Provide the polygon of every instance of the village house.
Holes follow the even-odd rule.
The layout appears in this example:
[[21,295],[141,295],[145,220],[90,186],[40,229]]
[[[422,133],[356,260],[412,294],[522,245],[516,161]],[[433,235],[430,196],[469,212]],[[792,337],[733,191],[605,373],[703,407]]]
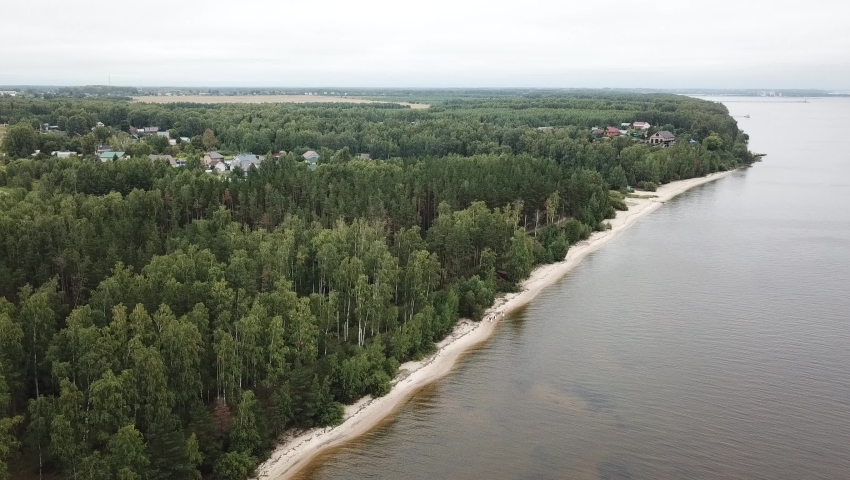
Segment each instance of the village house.
[[591,134],[594,135],[601,135],[605,132],[603,130],[597,127],[593,127],[595,128],[591,129]]
[[215,151],[210,151],[205,154],[203,158],[203,162],[205,166],[210,167],[213,165],[213,162],[224,162],[224,156],[219,153]]
[[368,153],[359,153],[357,157],[360,159],[371,159],[371,155]]
[[252,165],[258,168],[264,159],[261,156],[250,153],[246,154],[241,154],[236,156],[231,164],[231,167],[235,166],[239,166],[243,171],[247,172]]
[[110,160],[119,160],[125,157],[125,152],[117,151],[107,151],[100,153],[99,157],[102,162],[106,162]]
[[150,126],[146,127],[143,127],[139,133],[148,134],[155,134],[159,131],[159,127],[155,126]]
[[214,161],[209,165],[209,172],[222,173],[227,172],[228,168],[227,164],[223,161]]
[[315,170],[317,167],[318,161],[320,157],[318,153],[312,150],[309,150],[302,155],[310,170]]
[[77,154],[76,152],[70,151],[54,151],[50,153],[52,154],[50,155],[55,156],[58,158],[68,158],[72,156],[76,156]]
[[103,154],[103,153],[112,151],[114,149],[110,146],[105,144],[102,144],[98,146],[96,150],[96,154],[99,155]]
[[675,144],[675,135],[670,132],[665,130],[657,132],[648,138],[651,145],[659,145],[665,147],[667,147]]
[[646,130],[650,128],[651,126],[648,122],[638,121],[639,122],[634,122],[632,125],[633,128],[637,130]]
[[610,138],[620,136],[620,131],[617,127],[607,126],[604,133],[606,137]]

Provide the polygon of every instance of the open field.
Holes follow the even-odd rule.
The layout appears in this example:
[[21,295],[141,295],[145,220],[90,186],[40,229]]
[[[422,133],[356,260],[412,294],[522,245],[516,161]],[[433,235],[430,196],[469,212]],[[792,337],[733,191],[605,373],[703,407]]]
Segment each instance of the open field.
[[[231,96],[215,96],[188,95],[184,96],[150,96],[134,97],[134,101],[138,102],[163,104],[168,103],[198,103],[211,104],[234,103],[384,103],[366,99],[349,97],[327,96],[285,95],[253,95]],[[386,102],[390,103],[396,103],[418,109],[430,107],[426,104],[413,104],[406,102]]]

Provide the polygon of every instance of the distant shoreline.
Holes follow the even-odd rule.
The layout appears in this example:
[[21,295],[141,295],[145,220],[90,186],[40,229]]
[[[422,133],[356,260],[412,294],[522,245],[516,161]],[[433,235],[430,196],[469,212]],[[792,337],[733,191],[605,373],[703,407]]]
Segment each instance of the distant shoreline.
[[628,211],[618,211],[616,217],[608,222],[613,227],[609,230],[593,233],[588,239],[571,246],[565,259],[557,263],[539,266],[522,285],[521,292],[501,295],[480,322],[461,320],[451,334],[437,344],[437,352],[422,360],[401,365],[390,392],[385,396],[375,399],[368,396],[345,408],[345,421],[339,426],[313,429],[285,438],[282,444],[278,445],[267,460],[257,468],[256,480],[289,480],[320,453],[368,432],[404,404],[407,399],[423,387],[448,374],[463,355],[492,336],[500,320],[509,313],[527,304],[544,289],[557,281],[574,268],[589,254],[597,250],[617,237],[641,218],[661,207],[665,202],[694,187],[726,177],[736,170],[731,170],[701,177],[673,182],[660,186],[656,192],[646,192],[657,198],[627,198]]

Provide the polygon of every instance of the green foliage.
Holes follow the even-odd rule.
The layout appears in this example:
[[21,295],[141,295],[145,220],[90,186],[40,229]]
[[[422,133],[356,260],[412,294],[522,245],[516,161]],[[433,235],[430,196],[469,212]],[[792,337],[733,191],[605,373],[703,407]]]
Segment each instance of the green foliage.
[[495,291],[493,287],[480,279],[477,274],[466,280],[458,282],[458,289],[460,301],[459,310],[461,315],[477,320],[481,320],[484,312],[492,303],[494,299]]
[[[15,123],[2,142],[16,151],[4,167],[0,197],[0,447],[0,467],[20,450],[47,474],[90,479],[139,478],[151,479],[246,478],[273,441],[289,429],[333,425],[343,421],[343,403],[388,393],[401,362],[429,354],[462,316],[479,320],[501,290],[515,289],[536,264],[557,261],[626,203],[613,188],[644,187],[732,168],[751,160],[744,136],[723,106],[675,95],[544,94],[529,99],[500,94],[490,98],[433,98],[431,109],[413,110],[395,105],[150,105],[113,100],[0,99],[0,119]],[[662,149],[623,140],[593,139],[590,126],[637,120],[648,121],[701,141]],[[205,174],[199,160],[205,148],[229,153],[296,152],[265,160],[260,167],[222,177]],[[140,158],[103,163],[91,158],[30,157],[33,150],[71,149],[90,155],[104,139]],[[152,125],[192,140],[172,149],[165,138],[153,135],[136,144],[124,133],[132,126]],[[146,154],[178,152],[190,162],[185,169],[147,160]],[[311,149],[321,152],[322,163],[311,171],[298,154]],[[55,124],[71,135],[36,133],[31,124]]]
[[723,139],[718,135],[714,133],[703,139],[702,143],[705,148],[710,151],[715,151],[720,150],[723,146]]
[[38,140],[37,135],[31,124],[23,122],[8,128],[2,140],[2,148],[8,156],[14,159],[19,158],[27,158],[36,150]]
[[108,441],[106,462],[114,478],[122,480],[135,480],[147,477],[147,469],[150,463],[141,433],[133,426],[129,425],[122,428]]
[[569,241],[566,232],[561,228],[556,225],[549,225],[540,232],[538,239],[542,248],[545,252],[544,262],[548,263],[560,261],[565,258],[569,247]]
[[251,391],[246,391],[242,395],[238,408],[237,414],[234,420],[234,425],[230,435],[231,445],[231,450],[244,452],[251,454],[259,450],[262,445],[262,436],[258,424],[258,416],[262,416],[259,410],[259,405],[253,392]]
[[224,455],[215,463],[214,472],[216,480],[244,480],[249,476],[256,466],[256,459],[245,452],[234,451]]
[[642,181],[637,184],[638,189],[647,191],[654,192],[657,190],[657,184],[653,182],[646,182]]
[[624,211],[628,210],[628,207],[625,202],[624,197],[620,192],[613,190],[609,191],[609,203],[615,210]]
[[2,374],[0,374],[0,480],[6,480],[8,477],[8,469],[7,465],[8,461],[15,457],[20,445],[17,435],[17,430],[23,422],[24,417],[19,415],[15,416],[7,416],[10,404],[10,394],[8,386]]

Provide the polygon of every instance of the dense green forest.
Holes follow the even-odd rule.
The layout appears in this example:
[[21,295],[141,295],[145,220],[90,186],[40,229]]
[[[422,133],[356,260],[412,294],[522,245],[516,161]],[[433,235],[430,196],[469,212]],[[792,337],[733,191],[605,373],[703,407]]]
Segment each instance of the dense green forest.
[[[286,430],[340,423],[344,405],[364,396],[386,394],[401,362],[428,354],[462,316],[478,320],[499,292],[515,289],[537,264],[556,261],[624,205],[619,191],[630,185],[651,186],[733,168],[752,161],[746,138],[723,106],[683,96],[586,93],[488,98],[426,98],[432,108],[416,110],[393,104],[148,105],[117,100],[41,99],[0,99],[0,122],[8,122],[0,184],[0,478],[141,479],[245,479]],[[680,144],[669,148],[650,147],[630,137],[596,138],[589,128],[643,120],[677,134]],[[205,173],[199,161],[205,149],[214,146],[222,152],[269,154],[260,167],[219,176]],[[154,125],[192,140],[173,147],[153,138],[131,143],[128,128]],[[102,163],[89,154],[101,141],[120,142],[137,158]],[[148,160],[148,152],[174,154],[190,159],[185,168]],[[311,171],[299,155],[310,148],[322,153],[319,167]],[[84,154],[71,159],[29,154],[71,149]],[[59,126],[64,134],[37,132],[44,123]]]

